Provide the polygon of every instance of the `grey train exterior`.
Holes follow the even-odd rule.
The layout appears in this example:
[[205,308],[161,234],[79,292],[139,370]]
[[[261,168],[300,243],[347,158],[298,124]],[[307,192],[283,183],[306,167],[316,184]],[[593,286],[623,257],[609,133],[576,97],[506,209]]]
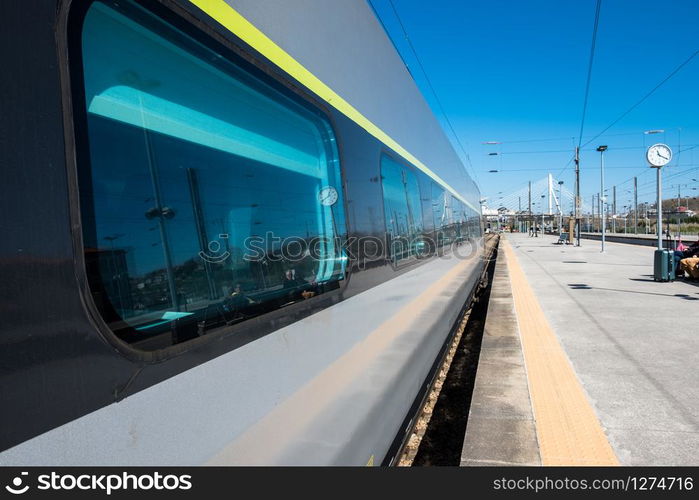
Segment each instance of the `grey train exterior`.
[[0,465],[391,464],[452,329],[477,287],[484,268],[478,192],[368,4],[361,0],[178,0],[34,0],[30,2],[2,2],[1,146],[0,237]]

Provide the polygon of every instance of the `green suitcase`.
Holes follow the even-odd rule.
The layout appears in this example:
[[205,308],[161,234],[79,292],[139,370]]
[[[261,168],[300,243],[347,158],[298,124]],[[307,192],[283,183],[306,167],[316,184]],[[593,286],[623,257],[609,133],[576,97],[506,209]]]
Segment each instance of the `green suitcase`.
[[654,280],[664,282],[674,281],[675,277],[674,254],[672,250],[663,249],[654,251]]

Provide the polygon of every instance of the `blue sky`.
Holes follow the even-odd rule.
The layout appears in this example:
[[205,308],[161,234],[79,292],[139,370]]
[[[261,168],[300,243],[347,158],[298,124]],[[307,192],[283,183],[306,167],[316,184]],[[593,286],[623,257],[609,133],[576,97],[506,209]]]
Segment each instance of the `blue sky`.
[[[469,155],[483,196],[494,206],[499,199],[551,173],[572,190],[574,183],[572,156],[580,128],[596,0],[432,0],[392,0],[436,92]],[[645,95],[699,48],[699,2],[688,0],[603,0],[601,10],[583,140],[584,144]],[[676,196],[679,184],[683,195],[699,195],[699,169],[699,150],[686,149],[699,144],[699,55],[643,103],[603,135],[584,148],[581,154],[581,195],[585,201],[600,190],[599,154],[594,150],[600,143],[610,146],[605,155],[606,187],[617,185],[617,207],[629,202],[632,176],[638,176],[639,201],[655,199],[655,175],[645,164],[644,148],[655,142],[667,142],[676,154],[670,167],[664,169],[664,197]],[[403,34],[389,0],[370,0],[439,120],[446,124]],[[648,129],[665,129],[665,134],[643,135]],[[486,141],[500,141],[499,145],[482,145]],[[687,150],[677,155],[678,145]]]

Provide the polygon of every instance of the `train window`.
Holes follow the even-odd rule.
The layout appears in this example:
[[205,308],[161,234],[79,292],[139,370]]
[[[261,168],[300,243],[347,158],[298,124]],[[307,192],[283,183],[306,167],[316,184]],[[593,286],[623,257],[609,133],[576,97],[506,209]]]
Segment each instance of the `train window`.
[[446,220],[447,211],[446,210],[446,200],[445,191],[436,184],[432,182],[431,185],[431,199],[435,240],[437,246],[440,247],[444,244],[444,237],[443,228],[447,225]]
[[467,211],[467,222],[469,238],[474,239],[480,236],[480,229],[479,218],[477,212],[469,208]]
[[140,349],[154,350],[185,341],[338,288],[345,275],[346,258],[340,246],[346,234],[338,153],[334,135],[326,117],[303,100],[267,83],[128,0],[94,2],[86,14],[82,36],[82,52],[89,160],[78,165],[86,265],[92,295],[106,322],[120,338]]
[[451,195],[451,203],[450,220],[449,218],[450,226],[450,241],[460,241],[462,237],[462,228],[463,206],[460,200]]
[[460,229],[460,236],[463,240],[469,237],[469,229],[467,223],[467,209],[463,202],[459,200],[458,203],[459,209],[459,213],[458,222]]
[[423,228],[419,184],[414,172],[405,166],[395,161],[386,155],[382,155],[381,162],[382,185],[383,189],[385,217],[391,252],[391,256],[394,262],[406,259],[419,254],[424,248],[424,241],[420,238]]

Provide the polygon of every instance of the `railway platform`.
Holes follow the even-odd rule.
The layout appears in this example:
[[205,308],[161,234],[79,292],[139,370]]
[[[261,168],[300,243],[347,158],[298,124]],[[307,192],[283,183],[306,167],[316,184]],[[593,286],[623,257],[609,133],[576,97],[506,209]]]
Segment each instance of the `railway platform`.
[[[648,246],[653,247],[657,247],[657,236],[653,234],[610,233],[605,236],[606,241],[610,242],[631,244]],[[674,234],[669,237],[664,234],[662,239],[664,248],[675,248],[678,235]],[[680,240],[685,244],[690,244],[697,241],[697,234],[688,234],[686,233],[681,235]],[[601,232],[593,233],[583,232],[580,239],[594,240],[601,241]]]
[[657,284],[652,277],[653,248],[608,242],[605,253],[600,253],[600,242],[583,239],[581,247],[555,245],[556,235],[531,238],[525,234],[507,234],[501,242],[461,461],[465,465],[697,465],[699,444],[699,285],[684,281]]

